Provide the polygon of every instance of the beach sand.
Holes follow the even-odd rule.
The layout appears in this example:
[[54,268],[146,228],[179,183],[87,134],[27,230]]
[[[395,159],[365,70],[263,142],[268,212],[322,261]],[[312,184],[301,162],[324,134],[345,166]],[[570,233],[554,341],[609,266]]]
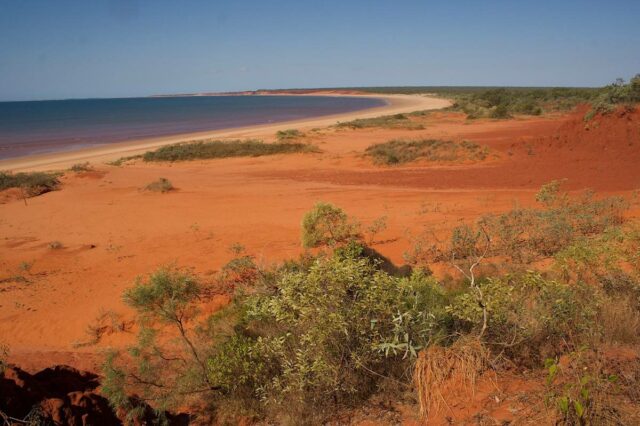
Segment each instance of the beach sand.
[[[387,105],[341,114],[337,114],[306,119],[269,124],[203,132],[199,132],[129,141],[118,143],[111,143],[95,147],[77,150],[51,153],[0,160],[0,170],[17,171],[35,171],[61,169],[67,168],[76,163],[84,162],[99,163],[111,161],[126,156],[137,155],[164,145],[206,138],[259,138],[265,136],[271,137],[277,131],[294,127],[303,130],[319,127],[324,127],[332,125],[339,121],[348,121],[358,118],[369,118],[389,114],[406,113],[421,110],[428,110],[444,108],[452,103],[448,100],[436,97],[417,95],[383,95],[349,94],[319,91],[313,92],[313,96],[331,96],[368,97],[386,100]],[[297,96],[289,93],[278,93],[278,96]]]

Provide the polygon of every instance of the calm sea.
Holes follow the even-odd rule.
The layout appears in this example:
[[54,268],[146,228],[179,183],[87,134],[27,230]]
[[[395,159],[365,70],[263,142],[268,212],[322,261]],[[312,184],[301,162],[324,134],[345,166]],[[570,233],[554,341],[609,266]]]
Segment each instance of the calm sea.
[[68,150],[135,139],[270,123],[355,111],[386,104],[382,99],[314,96],[213,96],[202,97],[131,98],[14,102],[0,102],[0,159],[36,154]]

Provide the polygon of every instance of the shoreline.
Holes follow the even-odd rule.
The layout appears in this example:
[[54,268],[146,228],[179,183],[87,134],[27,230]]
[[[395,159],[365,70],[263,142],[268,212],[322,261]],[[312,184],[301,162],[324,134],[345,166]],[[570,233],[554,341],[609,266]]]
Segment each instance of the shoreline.
[[[316,127],[324,127],[332,125],[339,121],[348,121],[360,118],[366,118],[424,110],[443,108],[451,104],[449,100],[432,96],[410,95],[346,94],[327,92],[317,92],[312,96],[377,98],[383,100],[388,104],[357,111],[274,123],[179,134],[175,135],[147,138],[110,143],[94,147],[5,159],[0,161],[0,170],[14,172],[56,170],[67,168],[80,162],[102,163],[115,160],[125,156],[137,155],[162,146],[199,139],[214,138],[254,138],[271,136],[279,130],[295,127],[304,130]],[[299,96],[298,94],[284,93],[282,94],[260,94],[255,96]]]

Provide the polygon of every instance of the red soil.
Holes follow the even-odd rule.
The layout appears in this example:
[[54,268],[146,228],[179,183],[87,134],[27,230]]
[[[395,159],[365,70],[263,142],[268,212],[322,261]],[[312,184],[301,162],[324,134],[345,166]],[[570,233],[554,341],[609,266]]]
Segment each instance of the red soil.
[[[97,345],[77,347],[88,339],[86,330],[103,311],[114,311],[130,322],[133,313],[122,303],[122,291],[131,286],[136,276],[146,274],[167,263],[193,267],[205,279],[233,256],[228,249],[231,244],[241,242],[260,262],[269,263],[300,254],[299,227],[302,215],[320,200],[335,203],[367,225],[377,217],[387,215],[388,229],[376,237],[375,249],[401,264],[403,251],[410,247],[409,235],[421,232],[426,227],[437,230],[464,220],[472,220],[487,212],[505,211],[517,203],[530,206],[539,187],[550,180],[566,178],[569,189],[593,188],[604,194],[629,194],[640,186],[640,111],[621,111],[584,122],[585,107],[567,115],[499,121],[467,121],[461,114],[439,112],[420,118],[425,130],[324,130],[307,137],[321,148],[323,153],[202,161],[172,164],[147,164],[140,162],[122,167],[97,166],[98,173],[64,176],[60,190],[27,200],[27,205],[11,191],[0,194],[0,274],[0,343],[11,346],[10,360],[31,371],[61,363],[95,371],[104,347],[125,345],[134,338],[131,332],[107,334]],[[368,145],[399,137],[468,140],[489,146],[493,156],[486,162],[452,165],[423,163],[391,168],[375,166],[361,154]],[[146,193],[139,189],[159,177],[167,177],[178,190],[167,194]],[[64,248],[56,250],[47,247],[51,241],[60,241]],[[210,311],[226,301],[217,300]]]

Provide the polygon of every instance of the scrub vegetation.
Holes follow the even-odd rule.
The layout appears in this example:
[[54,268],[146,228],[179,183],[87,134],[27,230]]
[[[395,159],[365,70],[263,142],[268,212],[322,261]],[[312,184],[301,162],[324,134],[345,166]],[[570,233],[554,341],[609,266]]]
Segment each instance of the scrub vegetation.
[[311,152],[317,152],[317,148],[311,145],[300,143],[287,142],[265,143],[259,140],[247,139],[249,140],[239,140],[229,141],[211,140],[177,144],[164,146],[154,151],[148,152],[142,155],[142,159],[147,162],[171,161],[169,162],[236,157],[255,157],[269,155]]
[[454,103],[451,110],[464,112],[469,119],[485,118],[504,119],[511,118],[515,115],[539,115],[550,112],[568,110],[579,104],[592,104],[593,110],[587,118],[588,119],[598,112],[603,113],[610,112],[620,105],[633,105],[640,102],[640,75],[636,75],[627,82],[622,79],[618,79],[613,84],[597,88],[532,87],[444,87],[440,86],[376,87],[354,88],[349,89],[375,93],[420,94],[432,94],[450,98]]
[[[560,424],[620,424],[638,418],[629,401],[637,401],[637,377],[626,370],[629,365],[608,363],[603,349],[640,344],[640,229],[637,223],[623,220],[628,203],[623,198],[600,198],[591,192],[578,196],[562,191],[561,182],[552,182],[539,190],[538,207],[482,217],[472,223],[459,224],[442,242],[428,232],[416,238],[403,269],[394,266],[364,243],[359,223],[333,204],[319,203],[302,219],[302,243],[314,251],[276,265],[264,266],[242,251],[212,279],[197,276],[189,270],[168,266],[136,281],[123,300],[137,312],[138,340],[127,352],[110,352],[104,365],[103,392],[115,407],[128,412],[133,420],[140,409],[131,393],[160,411],[193,406],[203,421],[233,422],[240,418],[279,424],[316,424],[333,420],[340,410],[361,406],[374,395],[412,392],[425,420],[442,410],[442,395],[453,388],[471,391],[485,372],[537,371],[547,379],[540,409]],[[233,302],[213,315],[202,314],[202,303],[223,290]],[[430,272],[436,264],[451,271],[448,278],[440,279]]]
[[394,165],[421,160],[436,162],[449,162],[470,160],[475,161],[486,159],[489,153],[488,147],[479,145],[475,143],[467,141],[458,142],[429,139],[410,140],[396,139],[388,142],[371,145],[365,151],[365,155],[370,156],[376,164]]
[[11,188],[19,188],[23,190],[26,196],[36,196],[57,189],[60,183],[59,179],[60,173],[46,172],[13,173],[5,172],[0,172],[0,190],[3,190]]
[[354,129],[375,128],[399,129],[418,130],[424,129],[424,125],[411,120],[411,114],[395,114],[393,115],[388,115],[371,118],[357,119],[345,122],[341,122],[336,125],[337,128],[346,128]]

